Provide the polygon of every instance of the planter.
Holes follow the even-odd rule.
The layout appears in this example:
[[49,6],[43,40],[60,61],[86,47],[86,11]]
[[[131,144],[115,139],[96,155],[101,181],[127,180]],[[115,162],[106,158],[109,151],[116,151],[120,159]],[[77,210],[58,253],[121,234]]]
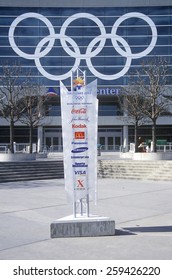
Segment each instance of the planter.
[[132,159],[135,160],[145,160],[149,161],[153,160],[151,161],[156,160],[172,160],[172,152],[157,152],[155,153],[133,153]]
[[34,153],[35,154],[21,153],[17,153],[13,154],[0,154],[0,161],[6,161],[8,162],[13,161],[29,161],[36,160],[36,154]]

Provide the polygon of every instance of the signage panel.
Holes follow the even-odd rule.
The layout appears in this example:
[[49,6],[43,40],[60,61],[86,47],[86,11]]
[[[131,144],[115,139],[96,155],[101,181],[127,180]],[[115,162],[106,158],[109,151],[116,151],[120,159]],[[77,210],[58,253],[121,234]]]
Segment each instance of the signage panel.
[[89,196],[90,199],[96,200],[97,186],[97,132],[98,110],[97,87],[97,80],[96,80],[86,86],[82,86],[73,91],[68,91],[61,81],[61,101],[62,123],[63,146],[65,182],[65,188],[70,200],[75,203]]

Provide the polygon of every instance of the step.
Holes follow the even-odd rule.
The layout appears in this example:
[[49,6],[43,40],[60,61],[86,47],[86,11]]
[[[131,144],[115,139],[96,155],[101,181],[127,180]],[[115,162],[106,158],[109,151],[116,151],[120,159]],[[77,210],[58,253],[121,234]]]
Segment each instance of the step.
[[[157,161],[151,162],[139,161],[135,162],[130,160],[123,160],[125,161],[117,160],[98,160],[98,167],[97,172],[99,178],[113,178],[120,179],[155,180],[172,181],[172,161]],[[62,160],[55,160],[49,161],[45,160],[41,161],[27,162],[0,162],[0,182],[5,182],[33,180],[50,179],[64,178],[64,169]]]
[[35,176],[23,177],[11,178],[3,179],[2,178],[1,183],[16,182],[21,181],[25,181],[40,180],[45,180],[58,179],[62,179],[65,177],[63,176],[52,175],[50,178],[50,176],[46,176],[46,175],[44,176],[40,176],[36,178],[35,177]]
[[23,162],[0,162],[0,181],[1,183],[5,182],[22,181],[31,180],[52,179],[64,178],[64,173],[63,162],[64,161],[61,160],[57,161],[43,161]]
[[148,180],[155,180],[172,181],[172,161],[155,161],[151,162],[127,160],[128,161],[120,161],[105,160],[105,161],[101,160],[99,161],[98,162],[98,176],[102,178],[110,178],[127,179]]

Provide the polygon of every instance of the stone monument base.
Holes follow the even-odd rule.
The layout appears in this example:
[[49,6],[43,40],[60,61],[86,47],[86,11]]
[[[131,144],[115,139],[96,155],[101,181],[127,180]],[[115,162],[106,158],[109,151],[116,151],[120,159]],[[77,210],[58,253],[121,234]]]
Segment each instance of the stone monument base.
[[110,236],[115,235],[115,221],[107,217],[101,217],[92,215],[88,217],[84,216],[77,215],[76,219],[72,214],[72,216],[68,216],[57,220],[52,223],[51,224],[50,228],[51,234],[51,238],[55,238],[80,237],[85,237],[104,236]]

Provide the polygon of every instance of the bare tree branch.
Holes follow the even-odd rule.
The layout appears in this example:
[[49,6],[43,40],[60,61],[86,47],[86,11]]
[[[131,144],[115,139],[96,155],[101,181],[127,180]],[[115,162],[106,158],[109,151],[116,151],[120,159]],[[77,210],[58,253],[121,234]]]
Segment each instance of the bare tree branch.
[[21,104],[20,100],[22,95],[23,89],[26,83],[27,77],[25,79],[21,79],[23,70],[21,66],[16,64],[17,65],[11,65],[9,66],[8,64],[2,66],[2,74],[0,78],[0,115],[8,121],[10,125],[10,150],[13,154],[14,153],[14,149],[13,145],[14,139],[14,125],[19,119],[24,109],[21,105]]
[[166,61],[162,58],[160,57],[156,57],[153,59],[148,61],[147,64],[142,64],[141,72],[137,71],[138,79],[138,84],[140,87],[140,91],[145,101],[144,103],[145,105],[143,108],[143,112],[152,122],[152,134],[153,148],[153,152],[156,152],[156,123],[158,118],[165,113],[169,111],[169,101],[164,94],[168,81],[167,80],[167,72],[168,70]]
[[24,110],[21,116],[20,121],[28,126],[30,131],[29,142],[29,152],[32,153],[33,132],[33,128],[38,126],[42,119],[43,120],[46,115],[46,108],[44,105],[47,99],[47,95],[46,97],[45,93],[46,92],[37,85],[27,85],[23,90],[23,95],[21,101]]

